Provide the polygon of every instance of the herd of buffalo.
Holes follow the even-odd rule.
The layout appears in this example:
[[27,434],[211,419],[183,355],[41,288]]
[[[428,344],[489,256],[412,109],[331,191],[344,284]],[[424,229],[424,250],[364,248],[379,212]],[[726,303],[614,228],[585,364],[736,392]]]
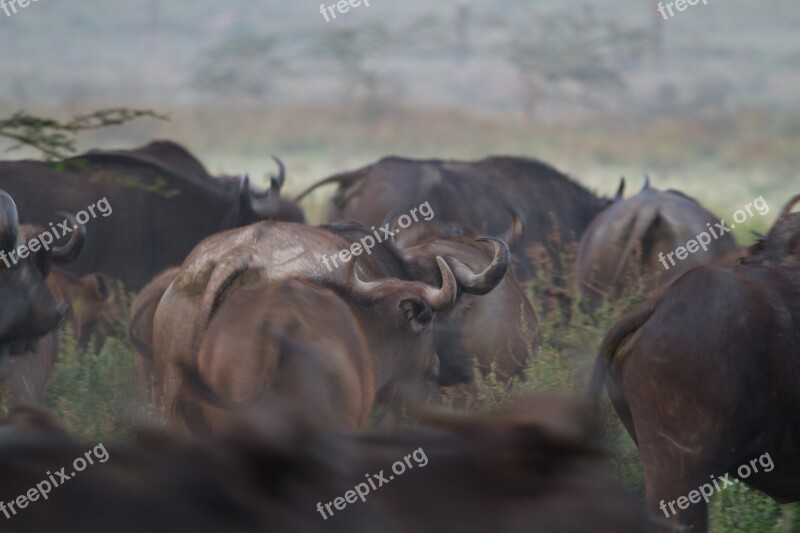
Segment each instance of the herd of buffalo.
[[[84,347],[126,316],[143,394],[162,412],[169,428],[141,427],[132,443],[109,446],[108,461],[83,471],[43,500],[0,520],[3,531],[263,531],[667,531],[708,529],[708,504],[683,498],[708,481],[766,453],[776,467],[741,480],[783,503],[800,500],[800,213],[791,213],[800,196],[784,200],[771,230],[744,249],[725,231],[668,269],[663,258],[722,220],[684,193],[649,186],[625,199],[623,180],[612,198],[601,197],[549,165],[529,158],[498,156],[471,162],[392,157],[321,180],[292,201],[280,195],[286,177],[282,162],[264,190],[237,176],[214,176],[185,148],[167,140],[130,150],[94,150],[60,162],[0,161],[0,247],[13,259],[0,264],[0,389],[8,415],[0,424],[0,502],[10,502],[86,449],[40,406],[59,348],[59,328],[68,323]],[[479,378],[522,379],[544,340],[530,297],[551,300],[542,312],[558,314],[569,327],[571,302],[562,287],[574,278],[588,314],[637,285],[647,296],[598,340],[599,350],[585,398],[534,396],[500,413],[476,414],[463,410]],[[644,466],[645,506],[615,477],[605,456],[597,406],[604,390],[638,449]],[[419,447],[429,462],[328,517],[316,509]],[[335,185],[324,226],[307,225],[301,200],[317,187]],[[75,229],[49,248],[19,248],[61,219]],[[103,198],[114,210],[110,216],[84,223],[74,215]],[[454,409],[445,410],[438,399],[456,389]],[[403,224],[424,203],[432,216]],[[665,502],[678,502],[674,516],[661,511]],[[571,244],[578,250],[574,260],[564,252]],[[126,291],[137,293],[128,311]],[[332,269],[325,258],[341,257]]]

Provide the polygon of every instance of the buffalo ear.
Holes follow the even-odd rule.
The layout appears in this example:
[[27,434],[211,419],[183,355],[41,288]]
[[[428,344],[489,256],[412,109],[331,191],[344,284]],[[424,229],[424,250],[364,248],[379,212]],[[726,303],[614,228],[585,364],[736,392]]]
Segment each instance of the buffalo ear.
[[407,298],[400,301],[398,305],[398,309],[402,317],[406,322],[410,330],[415,334],[419,334],[433,321],[433,312],[428,304],[423,299]]

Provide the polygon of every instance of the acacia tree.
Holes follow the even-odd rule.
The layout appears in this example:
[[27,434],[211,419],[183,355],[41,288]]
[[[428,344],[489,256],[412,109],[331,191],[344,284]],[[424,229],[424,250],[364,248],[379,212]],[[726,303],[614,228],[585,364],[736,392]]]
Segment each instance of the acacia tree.
[[76,152],[77,135],[82,132],[117,125],[121,125],[141,117],[146,117],[167,120],[167,117],[150,110],[122,108],[106,108],[88,114],[78,115],[66,121],[40,117],[21,111],[5,119],[0,119],[0,137],[8,139],[15,143],[6,150],[11,151],[26,146],[33,148],[39,151],[44,159],[51,160],[63,159],[69,157]]

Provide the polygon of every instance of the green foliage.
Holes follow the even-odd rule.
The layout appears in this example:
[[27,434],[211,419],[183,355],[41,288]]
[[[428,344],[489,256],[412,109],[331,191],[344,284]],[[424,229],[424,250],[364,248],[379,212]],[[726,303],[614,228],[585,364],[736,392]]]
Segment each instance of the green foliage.
[[711,533],[748,533],[756,531],[766,533],[795,533],[800,532],[800,504],[782,506],[763,494],[742,484],[738,484],[716,493],[710,505]]
[[167,121],[167,117],[150,110],[122,108],[109,108],[95,111],[88,114],[78,115],[65,122],[54,119],[44,118],[19,111],[8,118],[0,120],[0,136],[17,142],[9,150],[17,149],[24,145],[39,150],[45,159],[62,159],[68,157],[76,151],[76,136],[81,132],[103,128],[114,125],[120,125],[144,116]]
[[130,434],[133,419],[147,414],[151,410],[141,402],[138,388],[135,353],[124,338],[117,335],[108,337],[99,350],[91,348],[99,344],[92,338],[87,349],[82,350],[75,340],[70,328],[62,330],[60,357],[55,366],[45,394],[45,407],[55,413],[75,435],[85,440],[101,442],[124,438]]

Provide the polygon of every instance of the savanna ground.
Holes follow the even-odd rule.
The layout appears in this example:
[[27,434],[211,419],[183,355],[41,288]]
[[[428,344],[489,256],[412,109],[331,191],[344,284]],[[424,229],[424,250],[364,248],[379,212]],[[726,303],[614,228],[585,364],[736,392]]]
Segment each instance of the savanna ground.
[[[723,218],[762,195],[771,211],[737,225],[734,234],[741,245],[752,242],[751,230],[766,231],[784,202],[800,189],[800,112],[796,101],[800,55],[796,0],[727,0],[694,7],[663,24],[652,20],[654,2],[639,0],[593,0],[589,2],[490,0],[474,3],[469,59],[455,57],[454,3],[424,0],[378,1],[325,25],[316,3],[195,0],[128,2],[109,10],[100,0],[87,0],[79,4],[39,2],[0,24],[0,118],[21,109],[43,116],[65,117],[105,106],[147,107],[170,115],[170,121],[143,120],[81,136],[79,149],[137,146],[160,137],[184,143],[215,173],[249,172],[257,183],[273,168],[268,155],[277,154],[287,163],[289,196],[331,173],[367,164],[387,155],[475,159],[491,154],[525,155],[546,161],[602,195],[613,195],[620,176],[627,176],[629,196],[639,190],[642,172],[650,173],[653,187],[680,189]],[[121,327],[99,350],[80,351],[67,333],[45,402],[78,435],[92,442],[108,442],[129,436],[134,418],[162,421],[157,409],[141,399],[136,381],[135,356]],[[546,274],[528,288],[541,322],[544,346],[525,371],[526,379],[505,385],[490,377],[481,383],[477,408],[489,410],[531,390],[581,394],[598,346],[611,324],[642,296],[635,292],[590,319],[575,304],[569,328],[534,296],[551,283]],[[739,485],[714,495],[711,512],[711,532],[800,532],[800,505],[779,506],[761,494]],[[620,477],[636,492],[642,494],[642,472],[636,449],[605,399],[604,424],[610,456]],[[322,222],[330,188],[319,190],[302,202],[312,223]],[[614,27],[611,36],[629,39],[635,53],[616,53],[596,30]],[[568,275],[567,291],[577,302],[574,280]],[[36,155],[21,149],[8,157]]]

